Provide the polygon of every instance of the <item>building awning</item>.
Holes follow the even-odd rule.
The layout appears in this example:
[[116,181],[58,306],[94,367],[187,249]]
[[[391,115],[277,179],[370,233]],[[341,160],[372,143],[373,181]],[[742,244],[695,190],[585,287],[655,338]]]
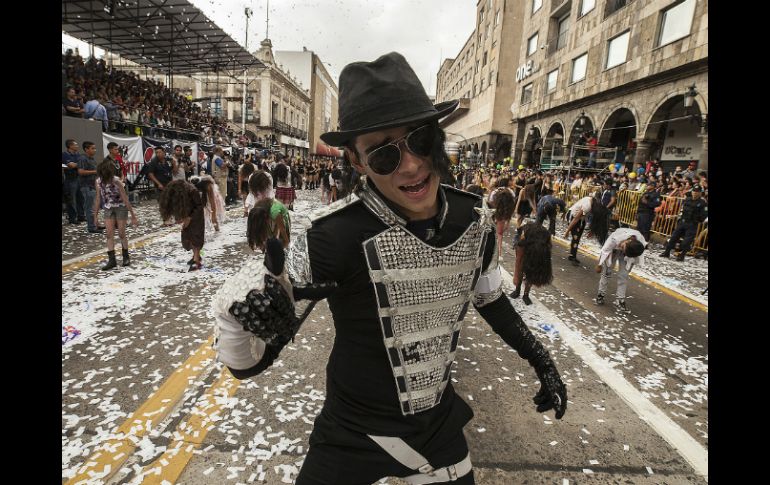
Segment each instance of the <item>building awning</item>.
[[331,147],[322,142],[318,141],[316,145],[315,150],[315,155],[323,156],[342,157],[341,151],[333,147]]
[[123,58],[161,72],[183,75],[200,72],[227,71],[241,72],[246,69],[266,66],[220,28],[188,0],[136,0],[130,3],[109,1],[105,3],[88,0],[62,0],[62,31],[78,39],[119,55]]

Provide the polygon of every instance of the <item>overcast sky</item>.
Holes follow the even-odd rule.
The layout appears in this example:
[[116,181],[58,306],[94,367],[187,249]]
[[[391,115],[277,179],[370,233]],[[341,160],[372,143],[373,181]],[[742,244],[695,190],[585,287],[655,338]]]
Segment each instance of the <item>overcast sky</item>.
[[[435,95],[436,74],[442,58],[453,57],[458,53],[474,28],[476,0],[269,0],[269,34],[274,50],[302,50],[303,46],[318,55],[337,84],[340,72],[347,63],[359,61],[371,61],[390,51],[400,52],[412,66],[429,94]],[[245,6],[254,11],[249,24],[249,51],[254,52],[265,37],[266,0],[190,0],[222,29],[243,46],[245,39]],[[73,39],[63,37],[63,42],[73,46],[79,44]]]

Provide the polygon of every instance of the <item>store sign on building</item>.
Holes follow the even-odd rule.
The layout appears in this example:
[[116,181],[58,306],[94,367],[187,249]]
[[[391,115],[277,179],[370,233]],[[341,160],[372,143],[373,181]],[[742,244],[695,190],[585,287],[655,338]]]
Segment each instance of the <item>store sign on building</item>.
[[698,136],[698,127],[685,120],[681,121],[673,122],[669,125],[669,133],[674,135],[667,136],[661,153],[661,161],[679,161],[700,160],[702,141]]
[[528,60],[526,64],[519,66],[516,72],[516,78],[518,82],[520,82],[530,76],[533,72],[533,67],[534,65],[532,60]]

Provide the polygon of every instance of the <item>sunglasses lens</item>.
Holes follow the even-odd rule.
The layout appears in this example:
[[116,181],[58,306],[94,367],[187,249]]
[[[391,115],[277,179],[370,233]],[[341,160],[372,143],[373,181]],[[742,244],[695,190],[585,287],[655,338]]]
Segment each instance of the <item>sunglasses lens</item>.
[[410,151],[420,156],[428,156],[431,154],[434,141],[434,131],[430,125],[426,125],[419,128],[412,132],[406,139],[406,143]]
[[395,171],[399,164],[401,154],[398,148],[393,145],[386,145],[371,152],[368,156],[368,163],[371,169],[376,173],[382,175],[387,175]]

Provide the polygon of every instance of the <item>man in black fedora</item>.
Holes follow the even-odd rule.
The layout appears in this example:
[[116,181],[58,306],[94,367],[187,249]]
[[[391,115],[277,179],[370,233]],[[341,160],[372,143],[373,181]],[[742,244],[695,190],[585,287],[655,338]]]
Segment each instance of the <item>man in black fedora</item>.
[[475,195],[438,183],[450,166],[443,146],[445,136],[437,121],[457,107],[457,100],[433,105],[411,67],[399,53],[389,53],[372,62],[356,62],[344,67],[340,77],[340,130],[320,135],[325,143],[344,148],[346,172],[354,169],[361,175],[349,196],[311,215],[312,226],[293,241],[284,263],[279,244],[267,240],[264,283],[254,280],[254,268],[245,268],[219,289],[213,309],[217,320],[217,356],[238,379],[253,376],[270,366],[302,322],[293,313],[294,300],[327,298],[336,328],[335,340],[327,368],[327,397],[309,440],[310,447],[296,484],[368,485],[386,476],[404,477],[408,483],[475,483],[467,444],[462,431],[474,413],[455,392],[450,378],[462,322],[471,303],[496,333],[533,366],[542,386],[534,399],[539,413],[553,408],[559,420],[566,410],[567,393],[548,351],[537,341],[502,292],[491,210]]

